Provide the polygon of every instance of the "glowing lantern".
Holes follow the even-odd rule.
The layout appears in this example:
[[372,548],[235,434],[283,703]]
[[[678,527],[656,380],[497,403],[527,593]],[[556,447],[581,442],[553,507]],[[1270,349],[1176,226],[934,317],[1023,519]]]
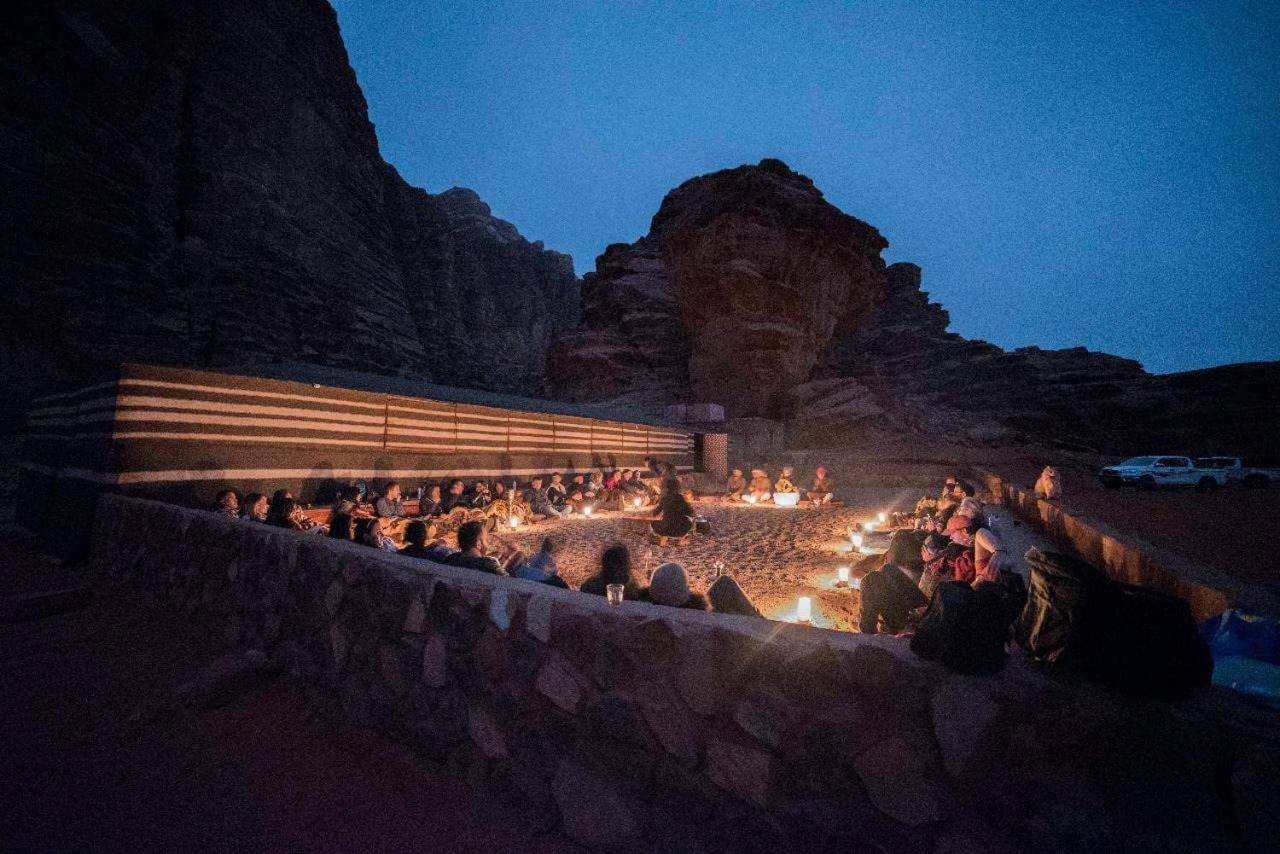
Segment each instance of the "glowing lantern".
[[850,567],[846,566],[841,566],[837,568],[838,582],[843,585],[847,585],[849,581],[850,571]]
[[803,596],[798,598],[796,613],[796,618],[798,622],[811,622],[812,614],[811,597]]
[[642,500],[639,496],[633,499],[633,506],[639,509],[642,505]]
[[590,505],[586,505],[583,509],[583,514],[588,517],[593,515],[594,508]]
[[859,533],[856,533],[851,536],[851,541],[853,546],[861,551],[864,541],[863,535]]
[[757,501],[757,497],[754,495],[748,495],[743,498],[749,504],[755,505]]
[[878,519],[879,523],[884,524],[887,520],[887,516],[885,512],[880,512],[878,515]]
[[517,516],[513,515],[509,517],[508,522],[510,528],[517,528],[519,524],[519,520]]

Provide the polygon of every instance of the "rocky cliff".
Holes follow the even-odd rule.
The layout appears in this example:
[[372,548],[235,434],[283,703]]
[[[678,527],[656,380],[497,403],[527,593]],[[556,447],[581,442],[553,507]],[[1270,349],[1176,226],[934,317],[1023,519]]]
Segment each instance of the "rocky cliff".
[[633,244],[610,246],[583,283],[583,312],[578,330],[557,340],[550,359],[553,387],[568,400],[619,400],[659,410],[665,402],[720,402],[730,414],[786,419],[791,442],[809,445],[854,441],[867,432],[924,433],[965,442],[1048,442],[1081,449],[1213,452],[1216,447],[1269,459],[1279,452],[1271,438],[1280,430],[1280,364],[1239,365],[1182,375],[1151,376],[1136,361],[1080,348],[1049,350],[1031,347],[1010,351],[948,331],[950,316],[922,290],[921,269],[910,262],[885,266],[879,254],[888,244],[874,228],[834,208],[810,181],[774,159],[691,179],[666,196],[645,237]]
[[433,195],[409,186],[383,160],[331,8],[323,1],[92,0],[20,4],[8,12],[0,40],[0,280],[0,369],[11,382],[9,400],[18,404],[28,391],[124,358],[213,367],[286,357],[356,369],[419,376],[439,382],[529,393],[542,391],[545,353],[553,335],[575,323],[578,284],[568,257],[525,240],[467,189]]

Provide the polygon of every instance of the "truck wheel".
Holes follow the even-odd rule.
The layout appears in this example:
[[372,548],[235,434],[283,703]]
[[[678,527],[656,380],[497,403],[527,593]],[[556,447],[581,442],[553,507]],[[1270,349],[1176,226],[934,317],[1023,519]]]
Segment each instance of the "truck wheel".
[[1254,489],[1265,489],[1269,484],[1269,478],[1264,474],[1251,474],[1244,479],[1242,484],[1245,488]]
[[1150,475],[1143,475],[1138,482],[1138,488],[1144,491],[1151,491],[1155,489],[1156,483],[1154,477]]
[[1212,493],[1216,490],[1218,485],[1215,479],[1211,477],[1202,477],[1197,484],[1197,492],[1204,494],[1205,493]]

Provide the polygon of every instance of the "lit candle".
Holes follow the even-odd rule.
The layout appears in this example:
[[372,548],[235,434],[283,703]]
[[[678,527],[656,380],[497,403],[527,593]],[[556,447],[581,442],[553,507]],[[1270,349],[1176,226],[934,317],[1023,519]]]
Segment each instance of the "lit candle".
[[868,533],[874,531],[877,522],[871,521],[867,521],[862,524],[863,530]]
[[583,509],[583,514],[588,517],[592,516],[594,507],[587,505]]
[[642,500],[639,496],[633,499],[633,503],[634,507],[639,508],[642,506]]
[[753,505],[756,503],[757,499],[755,495],[747,495],[744,500],[748,503]]
[[862,549],[864,540],[863,535],[859,533],[854,533],[851,538],[852,545],[856,548],[860,550]]
[[811,598],[807,596],[803,596],[798,598],[796,614],[797,621],[802,622],[810,622],[812,617],[811,610]]
[[843,584],[847,584],[849,581],[850,571],[850,567],[846,566],[841,566],[837,568],[838,577],[838,581]]
[[885,512],[880,512],[878,515],[878,519],[879,523],[884,524],[887,520],[887,516]]
[[513,528],[517,528],[519,524],[519,520],[517,516],[511,515],[508,521],[509,527]]

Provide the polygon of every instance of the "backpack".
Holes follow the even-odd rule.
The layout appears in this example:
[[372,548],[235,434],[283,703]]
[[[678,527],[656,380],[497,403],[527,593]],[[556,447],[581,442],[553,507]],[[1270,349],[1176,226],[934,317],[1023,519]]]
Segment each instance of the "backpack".
[[951,671],[969,675],[996,673],[1003,664],[1009,624],[1002,590],[997,585],[981,585],[977,590],[962,582],[944,582],[935,589],[921,624],[911,641],[911,650],[923,659],[939,661]]

